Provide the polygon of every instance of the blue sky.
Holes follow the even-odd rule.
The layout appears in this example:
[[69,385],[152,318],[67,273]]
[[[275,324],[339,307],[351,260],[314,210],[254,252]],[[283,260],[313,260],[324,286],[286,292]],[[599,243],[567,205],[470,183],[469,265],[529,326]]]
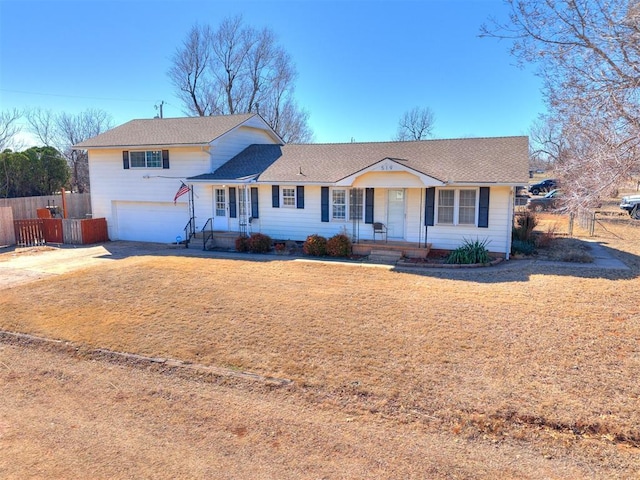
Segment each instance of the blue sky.
[[296,85],[296,99],[308,111],[316,142],[391,141],[402,113],[414,107],[430,107],[435,114],[434,138],[523,135],[543,109],[540,81],[531,70],[518,68],[510,55],[508,43],[478,37],[480,25],[490,17],[505,18],[507,12],[502,0],[314,0],[280,1],[80,0],[70,1],[0,0],[0,109],[33,107],[77,113],[87,108],[100,108],[110,113],[116,125],[137,118],[151,118],[157,114],[154,105],[165,102],[164,117],[185,115],[166,74],[173,54],[195,22],[217,25],[225,17],[242,13],[245,23],[258,28],[271,27],[296,65],[299,75]]

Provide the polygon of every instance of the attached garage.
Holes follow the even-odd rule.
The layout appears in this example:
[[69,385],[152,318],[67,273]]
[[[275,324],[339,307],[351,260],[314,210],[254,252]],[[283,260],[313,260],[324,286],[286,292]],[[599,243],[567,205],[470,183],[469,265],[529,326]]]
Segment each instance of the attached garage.
[[188,205],[182,202],[175,205],[171,202],[114,202],[113,208],[114,212],[114,220],[117,230],[115,237],[120,240],[125,240],[168,243],[175,242],[177,236],[184,238],[184,229],[189,219]]

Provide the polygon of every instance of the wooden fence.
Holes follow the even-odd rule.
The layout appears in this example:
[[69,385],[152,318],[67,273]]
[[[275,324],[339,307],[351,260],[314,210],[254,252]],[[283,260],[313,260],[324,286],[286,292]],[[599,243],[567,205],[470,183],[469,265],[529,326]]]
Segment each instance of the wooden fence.
[[13,217],[12,210],[10,207],[0,207],[0,247],[14,244],[15,237]]
[[94,219],[54,219],[30,219],[14,220],[15,242],[20,246],[36,246],[48,243],[85,244],[101,243],[109,240],[107,229],[106,219],[102,218]]
[[[55,205],[62,211],[62,199],[61,195],[12,198],[0,198],[0,207],[12,207],[13,215],[14,220],[30,219],[37,218],[37,210]],[[91,205],[90,194],[86,193],[82,194],[76,193],[70,193],[65,196],[67,207],[67,218],[78,219],[85,219],[91,215]]]

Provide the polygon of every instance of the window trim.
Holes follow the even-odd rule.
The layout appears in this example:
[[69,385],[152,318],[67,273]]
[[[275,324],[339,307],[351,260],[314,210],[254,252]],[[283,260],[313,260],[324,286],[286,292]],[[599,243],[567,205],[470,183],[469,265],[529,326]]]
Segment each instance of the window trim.
[[[130,169],[163,169],[163,150],[131,150],[127,152],[129,162],[128,164]],[[133,153],[144,153],[144,158],[145,166],[135,166],[131,156]],[[149,166],[149,155],[154,153],[158,153],[158,164],[153,166]]]
[[[293,208],[293,209],[297,208],[297,200],[298,202],[297,193],[297,188],[294,186],[282,186],[280,189],[280,206],[284,208]],[[292,203],[288,205],[285,201],[285,197],[287,199],[292,199]],[[285,191],[292,191],[293,195],[285,195]]]
[[[435,219],[434,224],[438,226],[449,226],[478,227],[479,215],[479,202],[480,198],[479,191],[479,187],[468,187],[464,188],[440,188],[436,190],[437,193],[434,200],[434,215]],[[460,223],[460,208],[461,210],[460,199],[461,191],[471,191],[475,192],[474,213],[474,223]],[[444,223],[439,220],[440,215],[440,191],[454,191],[453,214],[453,223]]]
[[[343,223],[357,221],[361,222],[365,220],[365,209],[366,205],[365,198],[365,189],[361,188],[334,187],[330,188],[329,201],[329,217],[330,221]],[[334,191],[344,191],[344,208],[345,206],[344,218],[338,218],[334,217]],[[359,218],[353,218],[352,213],[352,202],[351,202],[353,190],[361,190],[361,201],[359,214]]]

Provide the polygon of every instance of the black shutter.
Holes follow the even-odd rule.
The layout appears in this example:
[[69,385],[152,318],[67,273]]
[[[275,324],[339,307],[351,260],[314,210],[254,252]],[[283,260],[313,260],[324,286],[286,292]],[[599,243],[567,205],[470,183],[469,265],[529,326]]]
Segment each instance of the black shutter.
[[127,151],[123,151],[123,169],[128,169],[130,168],[129,157],[129,152]]
[[304,209],[304,186],[297,186],[296,189],[296,208],[300,209]]
[[329,222],[329,187],[321,187],[321,222]]
[[237,209],[236,188],[234,187],[229,187],[229,217],[232,218],[237,218]]
[[167,150],[162,150],[162,168],[165,169],[169,169],[169,151]]
[[479,208],[478,223],[478,227],[483,228],[488,228],[489,214],[490,187],[480,187],[479,198]]
[[275,208],[279,208],[279,186],[277,185],[273,185],[272,188],[272,207]]
[[374,188],[365,188],[365,224],[371,224],[375,221],[373,219],[374,217]]
[[259,218],[258,201],[258,188],[256,187],[251,187],[250,191],[251,207],[251,217],[254,218]]
[[435,187],[426,188],[425,218],[425,226],[433,226],[434,224],[435,195]]

